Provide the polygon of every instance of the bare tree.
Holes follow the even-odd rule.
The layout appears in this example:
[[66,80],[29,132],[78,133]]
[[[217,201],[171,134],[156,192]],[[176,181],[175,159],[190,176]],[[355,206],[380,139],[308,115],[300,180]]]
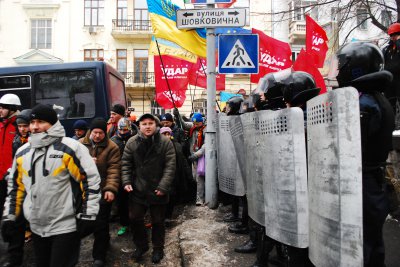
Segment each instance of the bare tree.
[[[302,1],[302,5],[294,5],[288,6],[287,10],[269,13],[280,22],[291,19],[291,14],[301,12],[307,9],[307,13],[312,13],[313,9],[321,9],[335,7],[337,11],[338,21],[337,19],[338,32],[346,28],[345,38],[341,41],[346,41],[352,32],[367,21],[371,21],[372,24],[383,32],[386,32],[389,25],[395,22],[400,22],[400,0],[322,0],[318,1]],[[272,21],[274,24],[276,21]]]

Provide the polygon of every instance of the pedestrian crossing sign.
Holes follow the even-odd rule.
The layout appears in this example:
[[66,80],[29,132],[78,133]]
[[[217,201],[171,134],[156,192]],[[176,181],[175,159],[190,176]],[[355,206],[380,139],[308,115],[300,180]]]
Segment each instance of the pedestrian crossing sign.
[[259,43],[257,34],[244,34],[240,35],[224,34],[219,36],[219,51],[218,55],[219,69],[219,73],[229,74],[236,73],[246,73],[248,74],[253,73],[258,73],[258,59]]

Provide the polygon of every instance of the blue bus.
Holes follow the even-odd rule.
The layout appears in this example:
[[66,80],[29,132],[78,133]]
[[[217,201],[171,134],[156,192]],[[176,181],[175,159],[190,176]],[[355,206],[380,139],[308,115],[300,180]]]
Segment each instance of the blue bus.
[[116,104],[120,104],[127,108],[124,78],[119,72],[105,62],[90,61],[92,62],[84,62],[43,65],[8,67],[0,68],[0,97],[7,93],[12,93],[17,95],[21,98],[22,109],[30,108],[39,103],[51,105],[58,115],[61,122],[65,128],[68,136],[73,136],[72,124],[79,119],[84,119],[89,123],[94,117],[102,117],[106,120],[109,116],[111,107]]

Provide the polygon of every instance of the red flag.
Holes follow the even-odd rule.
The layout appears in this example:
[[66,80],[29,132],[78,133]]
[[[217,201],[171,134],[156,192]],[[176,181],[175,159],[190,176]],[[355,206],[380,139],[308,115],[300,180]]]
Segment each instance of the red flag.
[[261,31],[253,28],[252,31],[253,34],[259,34],[259,70],[258,74],[251,74],[251,79],[249,80],[253,83],[258,83],[259,79],[267,74],[272,72],[276,72],[281,70],[286,69],[292,66],[292,62],[291,58],[292,54],[289,44],[284,42],[280,41],[268,36]]
[[228,8],[232,6],[236,1],[237,0],[232,0],[232,2],[230,3],[221,4],[217,4],[217,7],[220,8]]
[[325,30],[319,25],[308,15],[306,15],[306,50],[310,55],[316,67],[320,68],[323,67],[327,50],[328,52],[328,39]]
[[[173,100],[177,108],[182,106],[186,98],[186,91],[188,83],[188,74],[192,67],[193,63],[181,59],[166,55],[162,55],[162,60],[164,64],[164,71],[163,69],[160,58],[159,56],[154,56],[154,69],[155,75],[156,95],[156,99],[157,103],[165,109],[169,109],[174,108]],[[166,74],[171,92],[169,91],[166,79],[164,73]]]
[[312,75],[316,83],[317,87],[321,88],[320,93],[321,94],[326,93],[327,89],[323,78],[321,74],[316,66],[312,64],[310,64],[310,59],[311,55],[306,50],[302,49],[293,65],[293,70],[298,71],[303,71],[308,73]]
[[[189,84],[192,85],[204,88],[207,88],[207,78],[206,74],[207,68],[207,59],[198,57],[197,63],[193,65],[192,69],[189,73]],[[225,75],[223,74],[217,74],[216,77],[216,89],[217,91],[221,91],[225,90]]]

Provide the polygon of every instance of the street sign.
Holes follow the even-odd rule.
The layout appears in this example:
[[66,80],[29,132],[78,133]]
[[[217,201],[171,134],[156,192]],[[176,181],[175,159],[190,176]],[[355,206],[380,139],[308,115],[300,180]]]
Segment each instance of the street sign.
[[213,8],[211,9],[181,9],[177,10],[177,18],[176,23],[178,29],[209,28],[232,27],[242,27],[246,25],[246,8],[222,9]]
[[233,0],[191,0],[188,2],[194,5],[196,5],[203,4],[201,5],[208,4],[217,4],[226,3],[224,4],[232,3]]
[[219,35],[219,50],[218,59],[219,69],[219,73],[229,74],[236,73],[258,73],[258,64],[259,40],[257,34],[245,34],[241,35]]

